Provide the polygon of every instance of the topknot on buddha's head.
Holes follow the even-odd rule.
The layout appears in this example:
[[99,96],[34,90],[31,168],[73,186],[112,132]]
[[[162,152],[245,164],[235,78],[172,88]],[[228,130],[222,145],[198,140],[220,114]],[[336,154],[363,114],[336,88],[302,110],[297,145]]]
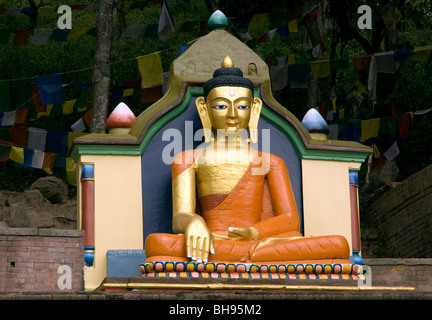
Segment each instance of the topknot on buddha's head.
[[207,100],[207,96],[211,90],[217,87],[227,86],[232,87],[242,87],[250,89],[253,94],[254,87],[253,82],[249,79],[243,77],[243,72],[238,68],[234,68],[234,63],[230,56],[226,56],[222,62],[222,68],[215,70],[213,74],[213,78],[207,81],[204,86],[204,96]]

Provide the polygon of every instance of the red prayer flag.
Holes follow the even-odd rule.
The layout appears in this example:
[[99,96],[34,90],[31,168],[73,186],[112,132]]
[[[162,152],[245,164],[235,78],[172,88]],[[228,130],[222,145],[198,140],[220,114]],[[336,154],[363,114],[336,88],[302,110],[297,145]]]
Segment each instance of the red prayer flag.
[[13,42],[13,45],[26,45],[28,44],[28,40],[32,30],[30,29],[17,29],[15,35]]
[[15,124],[22,124],[26,123],[27,119],[28,111],[28,109],[20,109],[15,111]]
[[22,126],[14,126],[10,128],[9,133],[9,141],[14,144],[19,146],[24,147],[27,145],[28,127]]
[[31,86],[30,88],[34,106],[36,112],[45,112],[46,110],[46,106],[42,104],[42,103],[38,87],[36,86]]

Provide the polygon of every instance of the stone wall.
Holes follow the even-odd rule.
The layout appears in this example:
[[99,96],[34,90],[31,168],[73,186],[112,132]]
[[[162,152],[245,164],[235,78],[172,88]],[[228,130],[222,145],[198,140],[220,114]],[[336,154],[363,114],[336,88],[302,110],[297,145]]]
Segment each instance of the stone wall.
[[74,230],[43,229],[33,228],[0,228],[0,292],[54,291],[58,292],[83,290],[83,236],[82,231]]
[[381,257],[392,258],[432,258],[432,166],[429,166],[406,179],[400,183],[394,184],[394,187],[383,194],[374,201],[369,207],[366,212],[362,212],[365,216],[367,224],[373,228],[381,248]]

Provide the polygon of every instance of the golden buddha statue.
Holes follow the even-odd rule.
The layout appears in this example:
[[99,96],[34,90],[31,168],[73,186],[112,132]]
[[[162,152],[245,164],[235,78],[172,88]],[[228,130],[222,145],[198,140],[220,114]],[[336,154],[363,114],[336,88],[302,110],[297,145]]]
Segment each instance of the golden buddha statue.
[[[230,262],[264,264],[272,263],[276,264],[312,261],[334,261],[341,258],[349,264],[349,245],[343,236],[329,236],[303,237],[299,231],[300,223],[288,172],[284,161],[275,155],[260,152],[250,146],[257,142],[257,129],[262,103],[261,99],[253,95],[254,86],[251,80],[244,78],[241,69],[235,68],[232,59],[228,56],[222,61],[222,67],[214,72],[213,77],[204,84],[204,97],[196,98],[196,105],[205,133],[205,140],[208,144],[205,148],[185,151],[175,157],[172,165],[173,217],[173,234],[154,233],[149,235],[145,244],[147,262],[160,261]],[[249,138],[245,137],[244,130],[249,130]]]

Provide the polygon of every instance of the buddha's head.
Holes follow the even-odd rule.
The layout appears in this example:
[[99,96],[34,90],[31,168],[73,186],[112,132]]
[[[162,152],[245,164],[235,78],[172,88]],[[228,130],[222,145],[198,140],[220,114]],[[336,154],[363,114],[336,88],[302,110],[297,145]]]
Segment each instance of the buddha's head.
[[218,69],[214,72],[213,77],[204,84],[204,96],[196,98],[196,105],[201,119],[205,134],[205,141],[210,143],[211,137],[211,132],[217,133],[218,130],[223,130],[227,134],[237,134],[245,129],[249,130],[250,142],[257,143],[257,129],[262,103],[261,99],[253,96],[254,86],[251,80],[243,77],[243,72],[239,69],[234,67],[234,63],[230,57],[226,56],[222,62],[222,68]]

